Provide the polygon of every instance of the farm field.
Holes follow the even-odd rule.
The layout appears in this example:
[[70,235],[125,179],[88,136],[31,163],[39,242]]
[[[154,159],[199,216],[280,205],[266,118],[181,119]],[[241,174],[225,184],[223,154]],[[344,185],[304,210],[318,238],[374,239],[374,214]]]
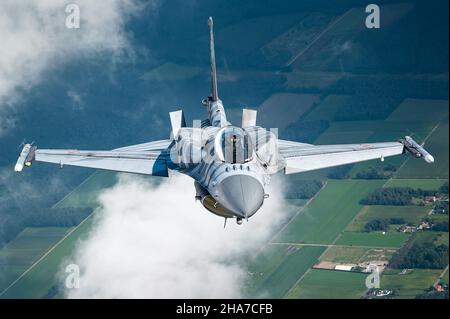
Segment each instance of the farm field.
[[[425,122],[404,122],[404,125],[394,122],[375,120],[369,121],[346,121],[332,122],[329,128],[323,134],[330,136],[347,133],[349,137],[353,136],[353,140],[345,143],[372,142],[377,142],[394,141],[403,136],[411,134],[411,131],[415,132],[419,132],[420,135],[425,135],[432,130],[433,125]],[[366,132],[363,136],[359,136],[360,132]],[[320,144],[324,144],[322,138]]]
[[55,205],[56,208],[84,208],[86,207],[95,209],[98,205],[98,201],[97,200],[98,196],[104,189],[113,186],[117,181],[117,173],[106,171],[96,171],[75,189]]
[[417,99],[407,98],[393,111],[387,119],[387,121],[404,122],[406,121],[411,122],[420,121],[432,123],[436,123],[440,119],[447,117],[449,112],[449,105],[447,100],[435,100]]
[[[343,65],[342,60],[334,54],[336,47],[344,47],[349,38],[356,39],[365,31],[360,21],[365,20],[364,10],[361,8],[353,8],[336,18],[329,24],[333,26],[325,33],[318,37],[307,52],[306,52],[292,64],[294,68],[299,69],[329,71],[334,71],[339,70],[344,71],[355,68],[352,62],[354,60],[358,61],[357,56],[349,60],[348,64]],[[413,4],[400,4],[382,5],[380,9],[385,11],[384,23],[386,26],[394,23],[409,12],[413,8]]]
[[277,128],[281,131],[290,124],[294,122],[315,103],[319,102],[319,95],[313,94],[278,93],[271,96],[258,107],[258,121],[259,125],[265,128]]
[[403,244],[409,236],[408,234],[396,232],[386,232],[383,236],[382,232],[355,232],[345,231],[342,235],[337,241],[336,244],[341,245],[369,246],[380,247],[388,247],[397,248],[403,245]]
[[340,247],[336,246],[328,248],[320,258],[320,261],[325,261],[339,263],[356,263],[362,259],[362,258],[370,249],[363,247]]
[[280,35],[276,37],[260,49],[266,59],[270,59],[272,61],[276,61],[283,62],[288,65],[292,63],[293,59],[300,53],[307,49],[312,40],[321,32],[322,32],[335,17],[333,15],[316,12],[307,13],[298,20],[296,24]]
[[3,293],[0,298],[34,298],[55,297],[53,296],[49,296],[48,294],[51,289],[58,281],[58,277],[61,273],[66,265],[71,263],[69,258],[75,247],[78,241],[82,239],[88,232],[92,224],[92,214],[85,221],[78,226],[62,241],[49,252],[45,258],[44,258],[32,268],[12,286]]
[[[286,84],[287,88],[296,88],[309,87],[326,88],[332,85],[345,76],[346,75],[339,72],[304,72],[300,69],[289,72],[285,74],[287,80]],[[326,117],[330,118],[330,115],[326,114],[322,112]],[[329,105],[331,110],[336,107]]]
[[362,207],[358,202],[363,197],[371,191],[381,186],[382,182],[378,181],[330,180],[322,190],[306,208],[293,220],[289,224],[274,241],[300,243],[332,243],[338,235],[355,216],[359,212]]
[[328,248],[320,258],[320,261],[324,261],[336,263],[350,263],[354,264],[376,260],[388,260],[396,250],[396,249],[373,248],[353,246],[344,246],[346,247],[338,246],[333,246]]
[[336,95],[332,94],[328,96],[322,101],[306,115],[305,120],[324,120],[333,121],[335,115],[341,107],[350,101],[351,97],[348,95]]
[[448,284],[449,284],[449,271],[447,268],[447,270],[443,276],[441,280],[445,283]]
[[308,299],[312,298],[329,299],[357,299],[363,294],[366,289],[365,282],[367,275],[362,273],[349,272],[329,270],[325,270],[311,269],[306,275],[288,294],[286,298],[291,298]]
[[[325,249],[324,247],[288,247],[279,245],[277,249],[278,251],[283,252],[283,257],[279,259],[280,253],[277,254],[278,258],[274,261],[271,261],[267,264],[262,263],[263,268],[252,269],[252,273],[262,273],[263,278],[259,280],[259,283],[254,285],[252,290],[253,297],[261,297],[282,298],[289,290],[296,281],[314,264]],[[270,268],[266,266],[270,264]]]
[[449,180],[436,178],[437,179],[391,179],[386,183],[385,187],[403,187],[420,188],[426,190],[436,190],[447,182]]
[[[215,31],[216,46],[216,50],[221,52],[221,56],[226,57],[230,55],[242,57],[254,54],[255,51],[260,49],[275,38],[296,24],[304,18],[305,14],[300,12],[294,12],[294,13],[274,15],[245,19],[239,22],[223,28],[217,27]],[[207,34],[201,36],[199,43],[207,45],[209,39]]]
[[151,81],[177,81],[189,79],[199,74],[202,70],[201,68],[194,66],[184,66],[176,64],[171,62],[167,62],[157,67],[150,71],[144,73],[141,77],[142,80]]
[[381,277],[380,284],[381,288],[385,289],[398,290],[399,294],[398,295],[399,298],[414,298],[418,294],[422,293],[424,289],[430,287],[438,278],[442,270],[422,269],[413,269],[412,272],[404,274],[400,274],[402,270],[400,269],[386,269],[383,273]]
[[361,232],[365,230],[364,227],[366,223],[374,219],[383,218],[389,219],[390,218],[403,218],[406,223],[414,223],[416,224],[420,222],[422,218],[426,216],[430,208],[425,206],[396,206],[376,205],[371,206],[365,206],[353,221],[347,226],[346,231],[352,231]]
[[26,228],[12,241],[0,250],[0,294],[5,289],[28,268],[55,244],[69,232],[71,228],[65,227],[37,227],[35,228]]

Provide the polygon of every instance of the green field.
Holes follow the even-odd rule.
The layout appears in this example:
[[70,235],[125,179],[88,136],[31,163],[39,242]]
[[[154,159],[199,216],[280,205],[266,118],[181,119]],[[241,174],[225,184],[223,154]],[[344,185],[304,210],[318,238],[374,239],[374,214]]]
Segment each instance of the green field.
[[381,186],[383,182],[377,181],[331,180],[314,199],[282,232],[275,241],[283,242],[308,243],[332,243],[339,234],[356,215],[362,207],[358,202],[362,198],[375,189]]
[[[366,17],[365,13],[363,8],[352,8],[345,13],[342,18],[336,17],[333,21],[337,22],[328,31],[320,36],[310,49],[293,63],[293,67],[297,69],[308,70],[343,70],[341,59],[342,55],[336,55],[336,47],[342,47],[351,39],[355,39],[366,31],[362,22]],[[385,12],[383,18],[383,25],[386,26],[393,24],[409,12],[414,6],[408,3],[401,3],[399,4],[391,4],[381,6],[381,11]],[[347,67],[352,67],[352,65],[347,65]]]
[[443,276],[441,280],[445,283],[448,284],[449,284],[449,271],[447,268],[447,270]]
[[335,115],[341,107],[350,101],[351,97],[348,95],[335,95],[331,94],[333,95],[329,95],[306,116],[304,120],[324,120],[333,121]]
[[266,280],[269,275],[282,263],[288,251],[288,247],[283,245],[266,245],[255,257],[251,258],[248,262],[248,271],[250,275],[250,279],[248,289],[254,293],[252,290]]
[[199,74],[203,70],[199,67],[193,66],[184,66],[176,64],[171,62],[167,62],[157,67],[152,70],[145,73],[141,76],[141,79],[147,81],[177,81],[189,79]]
[[433,285],[438,278],[442,270],[420,269],[416,269],[412,270],[412,272],[404,274],[400,274],[401,269],[387,269],[382,273],[380,284],[381,288],[385,288],[393,290],[398,290],[398,298],[414,298],[418,294],[422,293],[426,289]]
[[426,122],[435,123],[440,119],[444,118],[448,116],[449,110],[449,105],[447,100],[433,100],[413,99],[407,98],[393,111],[387,119],[389,121],[403,122],[406,121],[413,122],[418,120]]
[[355,247],[345,247],[335,246],[327,249],[323,255],[320,258],[321,261],[325,261],[337,263],[353,263],[355,264],[368,261],[379,260],[388,260],[392,255],[395,251],[395,249],[381,249],[377,248]]
[[[339,80],[346,76],[340,72],[304,72],[300,70],[294,70],[285,74],[287,81],[287,88],[292,89],[308,87],[325,88],[335,83]],[[328,115],[324,114],[326,117],[330,117]],[[334,109],[334,107],[331,108]]]
[[[361,142],[377,142],[394,141],[403,136],[411,134],[411,131],[416,132],[422,136],[426,136],[434,127],[433,123],[426,122],[422,121],[418,122],[392,122],[380,120],[366,120],[362,121],[345,121],[333,122],[326,132],[328,134],[339,134],[348,133],[350,137],[353,135],[353,140],[345,143],[357,143],[358,139]],[[370,132],[371,134],[365,139],[358,136],[360,132]]]
[[382,232],[351,232],[345,231],[335,244],[342,245],[367,246],[382,247],[399,247],[403,245],[403,244],[409,236],[408,234],[396,232],[386,232],[383,236]]
[[114,185],[117,181],[117,173],[113,172],[105,171],[97,171],[90,176],[74,190],[54,206],[60,208],[73,207],[78,208],[82,208],[86,207],[94,209],[98,206],[98,195],[105,189]]
[[387,219],[392,218],[403,218],[406,223],[412,223],[416,224],[420,222],[422,218],[426,216],[430,208],[426,206],[395,206],[377,205],[372,206],[365,206],[353,221],[352,223],[347,226],[346,231],[364,231],[364,227],[366,223],[374,219],[383,218]]
[[357,298],[361,297],[366,289],[365,282],[367,274],[350,272],[312,269],[307,274],[289,293],[287,297],[292,298],[308,299],[312,298],[329,299],[344,299]]
[[57,281],[58,276],[62,274],[65,264],[71,264],[70,255],[73,251],[78,241],[86,235],[91,227],[92,223],[92,219],[90,216],[86,221],[81,224],[69,235],[61,242],[52,249],[45,258],[35,265],[18,281],[0,296],[2,298],[42,298],[48,295],[49,290],[54,286]]
[[437,179],[391,179],[386,183],[385,187],[403,187],[420,188],[426,190],[436,190],[447,182],[449,180],[436,178]]
[[362,247],[329,247],[320,258],[321,261],[325,261],[339,263],[358,263],[367,252],[370,249]]
[[[260,49],[281,34],[285,32],[304,18],[305,13],[301,12],[294,12],[294,13],[274,15],[266,15],[261,17],[249,18],[223,28],[218,27],[215,32],[216,44],[216,49],[226,56],[228,54],[236,55],[242,57],[251,54]],[[207,33],[201,37],[201,42],[207,47],[209,39]],[[281,66],[284,61],[280,61]]]
[[259,114],[258,115],[258,124],[268,129],[273,128],[277,128],[281,131],[290,124],[298,120],[302,114],[308,110],[313,104],[319,102],[319,95],[313,94],[278,93],[274,93],[258,107]]
[[306,52],[292,64],[295,69],[317,70],[326,71],[328,66],[333,63],[336,59],[333,53],[336,45],[344,43],[348,38],[350,33],[354,35],[358,34],[362,29],[362,28],[359,22],[363,17],[363,10],[351,9],[346,13],[344,18],[339,17],[335,17],[332,23],[334,23],[334,27],[329,29],[327,32],[322,34],[314,43],[307,52]]
[[[285,32],[273,39],[263,47],[262,46],[261,51],[267,60],[289,63],[298,53],[303,51],[316,36],[319,32],[323,31],[331,21],[335,18],[333,15],[316,12],[310,12],[308,13],[304,13],[302,17],[298,19],[294,25]],[[310,84],[310,82],[306,82],[306,86]]]
[[275,248],[270,248],[269,259],[267,254],[258,258],[249,271],[254,274],[252,279],[253,283],[249,293],[254,297],[261,297],[282,298],[297,280],[314,264],[325,249],[324,247],[288,247],[279,245]]
[[61,227],[38,227],[34,228],[26,228],[13,240],[0,250],[0,293],[7,287],[56,243],[69,232],[71,228]]

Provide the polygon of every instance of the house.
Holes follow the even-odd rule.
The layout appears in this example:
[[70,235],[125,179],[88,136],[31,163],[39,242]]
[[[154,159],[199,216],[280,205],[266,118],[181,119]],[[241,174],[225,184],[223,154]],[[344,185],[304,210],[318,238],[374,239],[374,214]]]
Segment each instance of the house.
[[433,287],[435,291],[439,292],[443,292],[448,290],[448,285],[440,283],[438,283]]
[[425,196],[424,201],[427,203],[433,203],[437,201],[437,197],[435,196]]
[[412,233],[416,231],[416,227],[412,226],[403,225],[398,228],[399,233],[400,232],[407,233]]
[[422,221],[417,228],[420,230],[426,229],[430,229],[431,227],[430,223],[428,222]]
[[378,290],[375,292],[375,296],[378,297],[383,297],[388,296],[394,293],[393,292],[392,290],[385,289],[383,290]]

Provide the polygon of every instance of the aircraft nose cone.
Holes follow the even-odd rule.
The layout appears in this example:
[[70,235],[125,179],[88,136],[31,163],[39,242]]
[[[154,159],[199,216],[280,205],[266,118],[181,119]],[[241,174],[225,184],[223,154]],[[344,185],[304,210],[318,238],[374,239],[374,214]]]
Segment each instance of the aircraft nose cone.
[[242,217],[250,217],[262,206],[264,199],[264,190],[260,182],[256,179],[250,176],[244,175],[234,175],[226,178],[217,185],[217,193],[218,197],[217,200],[228,209]]

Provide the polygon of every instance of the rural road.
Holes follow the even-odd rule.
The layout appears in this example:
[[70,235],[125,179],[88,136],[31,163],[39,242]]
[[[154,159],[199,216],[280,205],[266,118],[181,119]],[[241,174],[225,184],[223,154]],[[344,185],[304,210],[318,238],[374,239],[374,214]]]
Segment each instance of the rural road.
[[359,248],[380,249],[390,249],[395,250],[399,248],[397,247],[375,246],[370,246],[352,245],[348,245],[328,244],[322,244],[306,243],[302,243],[282,242],[272,242],[269,244],[274,245],[279,245],[296,246],[300,246],[321,247],[331,247],[352,248]]

